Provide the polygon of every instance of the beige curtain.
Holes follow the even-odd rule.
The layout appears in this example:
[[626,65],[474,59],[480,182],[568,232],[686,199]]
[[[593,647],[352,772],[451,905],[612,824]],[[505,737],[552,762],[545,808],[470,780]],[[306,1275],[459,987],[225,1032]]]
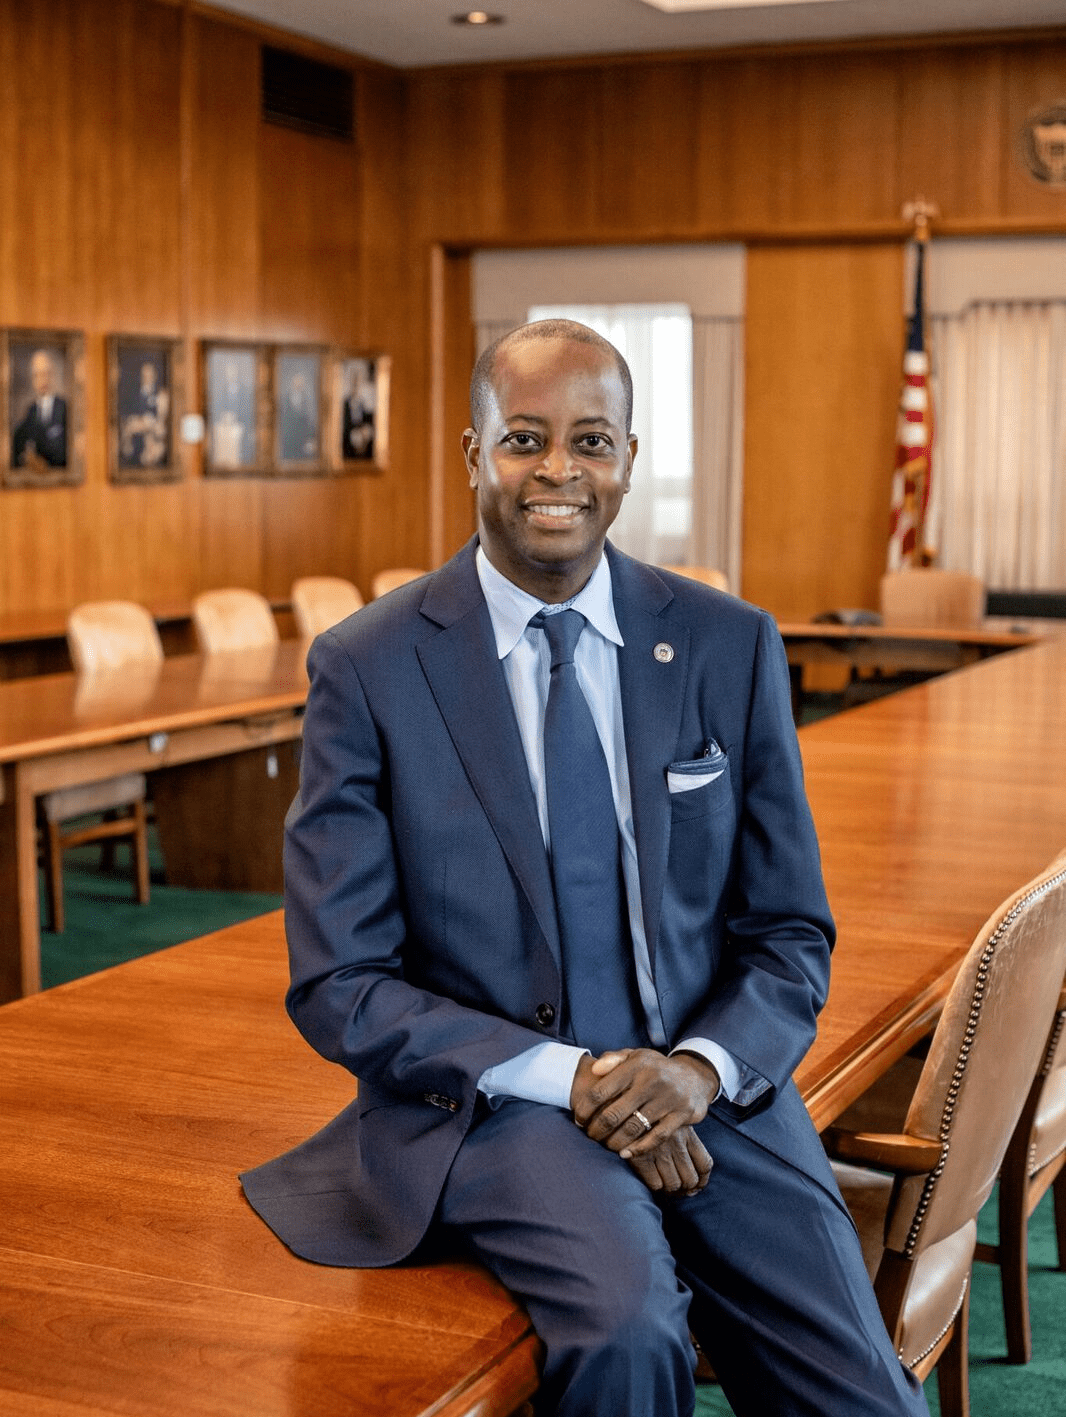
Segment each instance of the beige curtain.
[[1066,586],[1066,301],[998,302],[974,302],[959,314],[933,318],[931,330],[936,418],[930,515],[941,567],[978,574],[992,588],[1055,589]]
[[733,318],[693,318],[693,482],[692,531],[687,560],[690,564],[716,567],[726,572],[733,593],[739,593],[741,582],[744,398],[744,321]]

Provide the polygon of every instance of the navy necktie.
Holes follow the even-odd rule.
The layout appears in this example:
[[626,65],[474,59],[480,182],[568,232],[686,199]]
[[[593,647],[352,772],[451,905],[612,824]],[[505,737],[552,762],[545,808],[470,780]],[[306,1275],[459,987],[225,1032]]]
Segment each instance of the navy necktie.
[[647,1036],[641,1020],[621,863],[621,844],[608,766],[590,709],[577,679],[573,653],[586,622],[580,611],[567,610],[551,614],[540,613],[529,622],[546,633],[551,656],[550,682],[544,722],[544,753],[551,864],[561,942],[563,971],[571,1034],[576,1042],[598,1054],[612,1047],[647,1045]]

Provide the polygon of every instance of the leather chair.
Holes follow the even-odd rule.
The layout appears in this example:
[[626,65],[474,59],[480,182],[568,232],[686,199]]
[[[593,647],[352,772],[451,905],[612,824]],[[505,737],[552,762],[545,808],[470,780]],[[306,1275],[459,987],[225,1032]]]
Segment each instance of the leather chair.
[[1045,1193],[1052,1188],[1059,1270],[1066,1270],[1066,987],[1064,983],[1044,1054],[1020,1119],[1009,1144],[1000,1173],[998,1200],[999,1244],[978,1243],[975,1258],[999,1264],[1009,1362],[1027,1363],[1032,1353],[1028,1290],[1028,1221]]
[[929,568],[896,571],[885,574],[880,580],[880,610],[883,624],[890,627],[905,628],[979,628],[984,617],[985,593],[983,582],[975,575]]
[[[135,894],[139,903],[147,904],[150,896],[147,830],[147,782],[144,773],[135,772],[102,781],[56,790],[37,798],[37,810],[45,877],[48,928],[58,935],[65,927],[62,869],[62,852],[86,843],[103,842],[109,858],[116,840],[130,839],[133,861]],[[68,617],[67,641],[74,668],[83,677],[79,692],[90,680],[100,684],[118,672],[128,679],[130,670],[139,667],[152,674],[163,660],[163,649],[154,620],[145,608],[128,601],[89,602],[75,608]],[[67,824],[89,816],[99,820],[75,826]]]
[[372,598],[376,599],[426,574],[424,570],[412,568],[391,568],[379,572],[374,576],[371,584]]
[[269,603],[264,596],[250,589],[226,588],[204,592],[194,597],[192,618],[198,646],[206,654],[275,646],[280,641],[277,625]]
[[685,576],[728,593],[730,589],[728,577],[724,572],[716,568],[682,565],[666,565],[661,568]]
[[310,639],[346,618],[364,605],[363,598],[354,584],[342,578],[330,576],[315,576],[296,579],[291,588],[291,598],[297,630],[300,637]]
[[[985,924],[963,960],[923,1063],[907,1057],[825,1133],[838,1181],[857,1226],[884,1319],[901,1358],[922,1380],[936,1367],[943,1417],[968,1417],[968,1290],[976,1243],[976,1216],[991,1192],[1041,1060],[1066,969],[1066,853],[1006,901]],[[917,1071],[916,1086],[901,1119],[898,1102],[900,1072]]]

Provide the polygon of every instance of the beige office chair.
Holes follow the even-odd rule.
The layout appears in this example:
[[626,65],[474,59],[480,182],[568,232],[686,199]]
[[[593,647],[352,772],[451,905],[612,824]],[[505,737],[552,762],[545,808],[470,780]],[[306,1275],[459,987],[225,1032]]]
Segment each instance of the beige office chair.
[[[976,1217],[992,1189],[1042,1057],[1066,969],[1066,856],[1064,852],[1042,873],[1007,900],[985,924],[967,954],[950,991],[923,1064],[909,1058],[857,1102],[825,1136],[837,1178],[857,1226],[884,1319],[902,1360],[923,1380],[936,1367],[943,1417],[968,1417],[968,1290],[976,1243]],[[914,1092],[901,1120],[898,1105],[900,1074],[919,1069]]]
[[1028,1221],[1045,1193],[1052,1188],[1059,1270],[1066,1270],[1066,987],[1064,983],[1043,1058],[1020,1119],[1009,1144],[1000,1173],[998,1200],[999,1244],[978,1243],[975,1258],[999,1264],[1009,1362],[1027,1363],[1032,1353],[1028,1289]]
[[201,593],[194,598],[192,619],[199,649],[206,654],[275,646],[279,640],[277,625],[269,603],[263,595],[249,589],[226,588]]
[[356,586],[344,578],[329,576],[315,576],[296,579],[291,587],[291,598],[297,630],[301,638],[311,638],[338,623],[363,606],[364,601]]
[[92,673],[124,668],[131,665],[151,665],[160,663],[165,655],[155,621],[145,607],[130,601],[100,601],[82,604],[70,612],[67,625],[67,640],[74,668],[78,673]]
[[371,584],[372,598],[376,599],[426,574],[425,570],[412,568],[391,568],[379,572],[374,576]]
[[725,572],[715,568],[697,566],[677,565],[666,565],[661,568],[685,576],[717,589],[730,592],[729,580]]
[[[135,894],[139,903],[147,904],[150,896],[147,830],[147,782],[144,773],[135,772],[102,781],[49,792],[36,800],[45,879],[48,929],[61,934],[65,927],[62,867],[62,853],[76,846],[99,841],[105,845],[105,865],[112,861],[115,841],[129,838],[133,860]],[[67,640],[72,662],[81,679],[78,694],[91,681],[100,686],[119,675],[127,681],[139,666],[154,674],[164,656],[156,624],[147,610],[131,601],[99,601],[77,606],[68,617]],[[92,822],[81,822],[86,817],[98,818]]]
[[984,617],[985,591],[980,577],[960,572],[952,572],[928,568],[903,570],[886,573],[880,580],[880,612],[885,626],[903,628],[979,628]]

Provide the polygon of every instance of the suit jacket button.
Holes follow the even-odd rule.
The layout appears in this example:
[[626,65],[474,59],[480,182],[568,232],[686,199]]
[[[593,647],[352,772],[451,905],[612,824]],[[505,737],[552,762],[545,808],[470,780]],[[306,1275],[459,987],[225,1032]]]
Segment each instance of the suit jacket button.
[[535,1015],[538,1023],[543,1027],[548,1027],[554,1022],[556,1014],[555,1008],[552,1004],[545,1002],[537,1006]]

